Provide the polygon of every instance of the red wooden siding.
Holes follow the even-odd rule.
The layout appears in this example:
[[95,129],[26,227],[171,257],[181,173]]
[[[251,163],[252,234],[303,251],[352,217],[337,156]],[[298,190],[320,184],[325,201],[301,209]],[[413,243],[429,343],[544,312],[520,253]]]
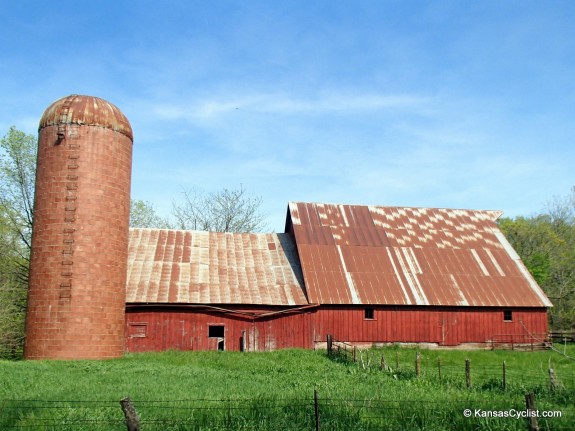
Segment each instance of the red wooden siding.
[[305,312],[290,314],[278,314],[268,317],[255,317],[204,310],[183,311],[166,309],[160,310],[142,309],[138,310],[128,309],[126,315],[126,346],[128,352],[159,351],[171,349],[184,350],[218,350],[218,339],[208,337],[209,326],[225,326],[224,336],[225,350],[240,351],[241,338],[245,331],[246,341],[245,345],[248,351],[265,351],[286,348],[309,348],[313,346],[309,314]]
[[446,308],[396,307],[374,306],[374,320],[365,319],[365,307],[351,306],[324,306],[319,308],[284,314],[277,314],[266,317],[261,317],[262,310],[257,310],[259,317],[225,313],[203,309],[199,310],[142,309],[128,309],[126,316],[126,345],[129,352],[158,351],[170,349],[187,350],[218,350],[218,339],[208,337],[209,326],[225,326],[224,336],[225,350],[240,351],[242,333],[246,334],[246,347],[248,351],[265,351],[286,348],[313,348],[315,342],[324,342],[328,333],[340,340],[355,343],[374,343],[397,342],[415,343],[422,342],[451,346],[467,343],[484,343],[528,340],[531,334],[538,337],[547,334],[547,314],[545,308],[537,309],[518,308],[512,309],[512,322],[504,321],[504,308]]
[[365,307],[344,306],[324,307],[313,314],[314,324],[314,342],[325,342],[327,334],[333,335],[336,339],[356,343],[399,342],[427,342],[442,345],[456,345],[464,343],[483,343],[493,341],[501,341],[506,337],[515,336],[515,340],[529,338],[529,334],[540,336],[547,333],[547,316],[546,309],[532,309],[520,308],[512,309],[512,322],[504,321],[504,308],[435,308],[423,310],[419,307],[394,307],[374,306],[374,320],[365,319]]

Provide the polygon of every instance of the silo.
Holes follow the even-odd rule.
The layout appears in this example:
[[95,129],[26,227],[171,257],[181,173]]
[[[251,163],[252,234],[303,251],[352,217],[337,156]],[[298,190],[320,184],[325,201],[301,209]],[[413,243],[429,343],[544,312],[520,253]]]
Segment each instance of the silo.
[[119,357],[124,353],[125,292],[126,280],[133,134],[128,120],[116,106],[100,98],[80,95],[70,95],[56,101],[46,109],[39,123],[38,150],[26,333],[25,354],[26,359],[99,359]]

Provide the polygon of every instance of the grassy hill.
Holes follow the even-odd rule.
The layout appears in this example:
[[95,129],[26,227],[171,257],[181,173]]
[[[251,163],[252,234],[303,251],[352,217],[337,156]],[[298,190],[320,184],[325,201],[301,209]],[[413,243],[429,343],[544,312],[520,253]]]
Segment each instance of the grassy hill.
[[[321,429],[392,429],[461,430],[490,429],[527,430],[527,419],[482,417],[487,411],[508,412],[525,410],[525,392],[534,392],[538,410],[543,411],[561,411],[562,418],[539,419],[541,429],[571,429],[575,419],[575,362],[553,351],[538,352],[421,350],[421,375],[415,375],[416,349],[386,348],[358,353],[356,363],[340,358],[329,358],[324,351],[286,350],[262,353],[216,352],[170,352],[126,355],[123,359],[103,361],[0,361],[0,429],[70,430],[74,429],[125,430],[119,399],[130,396],[140,416],[143,431],[181,429],[315,429],[314,390],[317,394]],[[471,362],[471,387],[466,387],[465,359]],[[554,391],[551,387],[548,370],[551,366],[556,374]],[[506,366],[506,385],[503,389],[502,361]],[[464,417],[463,410],[472,408],[472,418]],[[565,353],[575,357],[575,348],[569,347]],[[381,369],[382,355],[388,367],[386,371]]]

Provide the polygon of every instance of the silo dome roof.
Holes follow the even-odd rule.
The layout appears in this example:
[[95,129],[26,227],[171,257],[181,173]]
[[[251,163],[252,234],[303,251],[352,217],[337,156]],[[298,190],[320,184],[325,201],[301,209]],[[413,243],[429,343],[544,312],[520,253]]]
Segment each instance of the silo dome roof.
[[103,99],[94,96],[78,95],[74,94],[62,98],[51,104],[45,111],[40,121],[39,130],[48,126],[62,124],[75,124],[101,127],[110,129],[129,137],[133,142],[133,134],[131,126],[125,115],[113,104]]

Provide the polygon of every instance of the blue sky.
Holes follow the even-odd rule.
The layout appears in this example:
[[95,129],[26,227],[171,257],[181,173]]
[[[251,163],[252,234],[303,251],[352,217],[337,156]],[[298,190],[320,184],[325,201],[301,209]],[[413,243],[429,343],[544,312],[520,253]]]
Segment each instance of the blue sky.
[[34,135],[43,110],[58,98],[74,93],[98,96],[116,104],[129,118],[135,133],[132,197],[152,202],[160,213],[168,215],[173,200],[181,199],[181,188],[194,188],[208,192],[242,185],[253,195],[262,196],[270,231],[283,231],[287,201],[295,201],[504,210],[506,216],[532,215],[541,211],[554,196],[566,196],[575,182],[575,2],[571,1],[255,1],[56,1],[2,1],[2,24],[0,28],[0,135],[4,135],[11,125]]

